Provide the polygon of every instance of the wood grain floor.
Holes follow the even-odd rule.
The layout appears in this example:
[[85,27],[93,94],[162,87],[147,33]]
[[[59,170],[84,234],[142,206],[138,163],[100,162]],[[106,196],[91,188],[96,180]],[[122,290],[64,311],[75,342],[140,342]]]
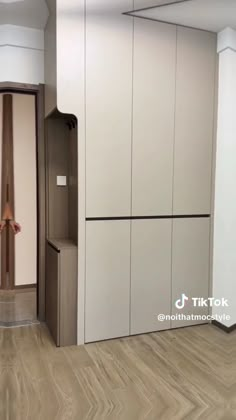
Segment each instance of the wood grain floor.
[[17,289],[8,291],[0,291],[0,326],[3,325],[13,324],[18,322],[22,322],[22,323],[30,321],[32,322],[37,320],[37,293],[36,288]]
[[0,420],[100,420],[111,419],[134,420],[140,419],[157,420],[191,420],[200,419],[215,420],[222,419],[227,420],[236,419],[236,333],[227,334],[213,326],[207,325],[115,340],[78,347],[60,348],[55,347],[44,325],[33,325],[28,327],[0,330]]

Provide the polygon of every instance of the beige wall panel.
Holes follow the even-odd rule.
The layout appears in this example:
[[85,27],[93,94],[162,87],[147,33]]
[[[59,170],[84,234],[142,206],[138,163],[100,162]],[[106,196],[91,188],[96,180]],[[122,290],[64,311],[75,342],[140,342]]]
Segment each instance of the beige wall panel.
[[36,283],[37,279],[37,189],[36,166],[36,134],[35,111],[35,98],[31,95],[13,94],[13,121],[14,143],[14,174],[15,196],[15,219],[22,227],[22,232],[15,237],[15,284],[18,285]]
[[89,217],[130,215],[131,209],[131,124],[132,102],[132,41],[133,29],[132,18],[122,15],[125,9],[132,8],[133,0],[99,0],[87,0],[86,17],[86,71],[86,146],[87,150],[86,157],[86,216]]
[[171,314],[171,244],[172,220],[138,220],[132,222],[131,249],[132,250],[131,257],[131,334],[137,334],[166,329],[170,328],[170,321],[158,322],[157,316],[160,314]]
[[134,89],[133,112],[133,142],[132,211],[133,215],[163,215],[172,213],[173,156],[174,144],[174,118],[175,96],[176,56],[176,27],[142,19],[135,19],[134,30]]
[[211,188],[212,153],[213,130],[214,124],[214,102],[216,59],[216,35],[211,33],[180,27],[178,27],[177,34],[177,69],[176,92],[175,149],[174,180],[174,214],[210,214]]
[[87,234],[86,257],[86,287],[85,310],[85,341],[88,342],[129,335],[130,288],[130,221],[99,221],[97,222],[87,222],[86,232]]
[[[191,219],[177,219],[173,220],[172,268],[172,315],[180,313],[187,315],[195,314],[196,315],[208,315],[208,307],[194,308],[191,299],[192,297],[209,298],[209,259],[210,237],[210,218],[193,218]],[[179,310],[174,306],[177,299],[181,298],[182,292],[190,298],[183,310]],[[187,322],[181,321],[172,321],[172,327],[177,327],[203,323],[200,321]]]

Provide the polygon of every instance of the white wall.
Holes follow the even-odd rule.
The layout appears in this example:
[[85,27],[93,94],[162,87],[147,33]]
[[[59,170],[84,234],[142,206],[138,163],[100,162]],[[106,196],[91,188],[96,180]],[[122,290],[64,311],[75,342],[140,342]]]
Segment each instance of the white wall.
[[[230,308],[219,307],[214,310],[213,314],[225,315],[230,315],[231,319],[227,322],[221,322],[228,327],[236,323],[236,306],[235,302],[236,288],[236,242],[235,238],[236,222],[236,190],[235,186],[236,174],[236,142],[235,138],[236,128],[236,52],[229,45],[233,43],[223,44],[222,32],[219,37],[218,47],[220,48],[219,55],[219,78],[218,121],[217,144],[216,167],[215,192],[214,229],[213,273],[213,296],[216,298],[225,298],[229,300]],[[235,47],[236,45],[236,32],[235,34]]]
[[35,84],[44,83],[44,31],[41,30],[11,25],[0,25],[0,81],[3,82],[8,81],[13,82]]

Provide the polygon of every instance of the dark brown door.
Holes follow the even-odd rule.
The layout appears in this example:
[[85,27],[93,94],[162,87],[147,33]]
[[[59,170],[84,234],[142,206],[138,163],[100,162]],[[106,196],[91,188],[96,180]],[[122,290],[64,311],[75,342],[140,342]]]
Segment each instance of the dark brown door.
[[15,237],[14,232],[10,225],[10,224],[14,218],[14,173],[13,150],[13,103],[11,94],[5,94],[3,97],[3,111],[2,115],[3,120],[2,141],[2,171],[1,194],[1,222],[4,226],[1,233],[1,289],[12,289],[14,286],[14,276],[15,268],[14,264],[15,242]]

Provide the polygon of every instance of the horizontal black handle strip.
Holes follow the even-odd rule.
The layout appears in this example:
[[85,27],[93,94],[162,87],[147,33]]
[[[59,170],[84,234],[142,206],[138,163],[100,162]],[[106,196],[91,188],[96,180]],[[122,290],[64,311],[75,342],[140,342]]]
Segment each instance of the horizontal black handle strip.
[[196,214],[188,215],[190,214],[186,215],[163,215],[143,216],[131,216],[103,217],[90,217],[86,218],[86,221],[98,221],[127,220],[141,220],[160,219],[175,219],[194,218],[208,218],[212,215],[208,214]]

